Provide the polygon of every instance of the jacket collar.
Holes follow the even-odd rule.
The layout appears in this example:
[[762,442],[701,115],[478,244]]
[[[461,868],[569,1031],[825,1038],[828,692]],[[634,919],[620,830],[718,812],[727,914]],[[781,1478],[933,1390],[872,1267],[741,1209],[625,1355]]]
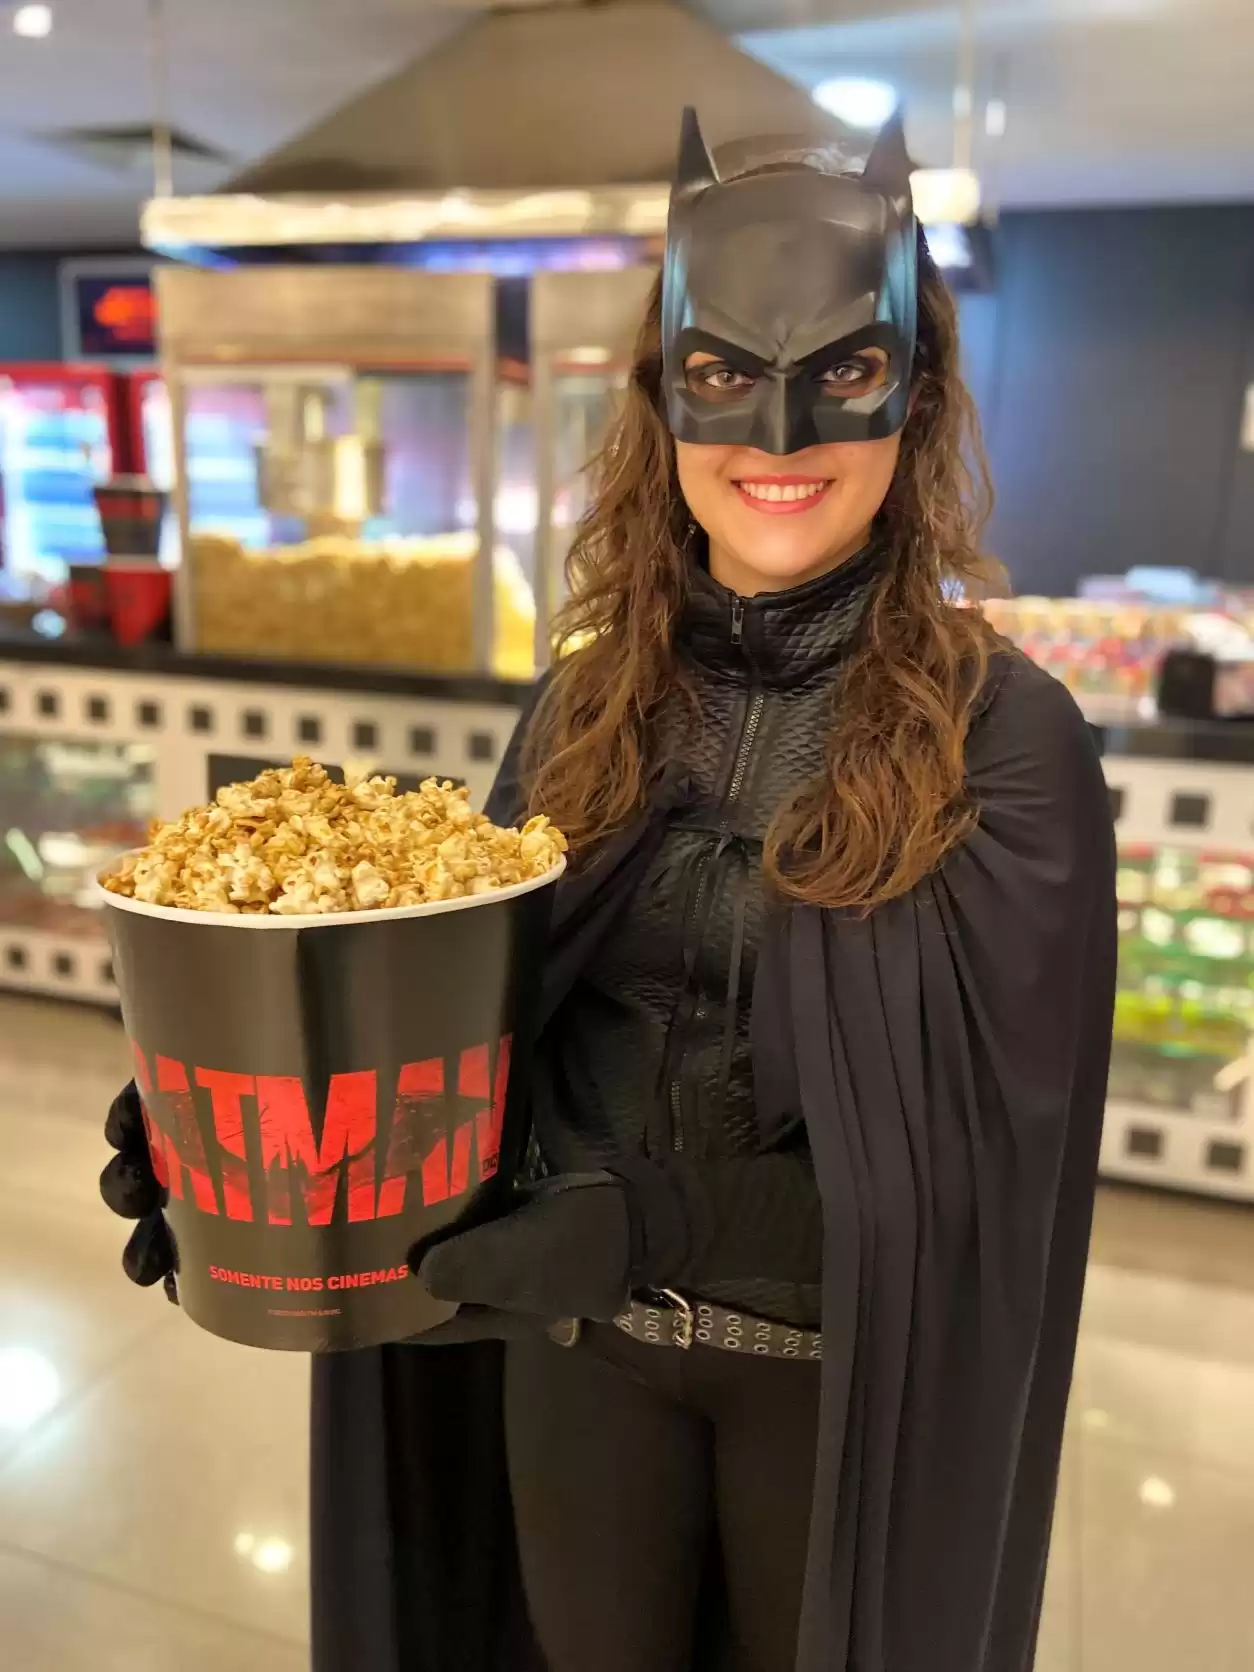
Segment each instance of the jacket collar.
[[706,570],[694,563],[689,590],[679,622],[676,645],[687,660],[722,677],[778,689],[792,688],[829,675],[838,665],[856,636],[882,567],[882,553],[870,543],[834,571],[794,588],[743,600],[713,580]]

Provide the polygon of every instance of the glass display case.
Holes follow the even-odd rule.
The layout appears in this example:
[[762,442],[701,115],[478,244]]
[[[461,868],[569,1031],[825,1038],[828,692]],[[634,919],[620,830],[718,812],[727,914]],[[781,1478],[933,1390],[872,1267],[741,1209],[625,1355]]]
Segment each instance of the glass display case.
[[1254,1029],[1254,853],[1205,853],[1160,846],[1122,845],[1118,856],[1119,970],[1110,1083],[1111,1099],[1214,1120],[1239,1119],[1239,1088],[1229,1085],[1225,1071],[1248,1054]]
[[455,671],[500,671],[534,635],[534,607],[515,555],[496,540],[493,517],[495,358],[491,281],[486,275],[322,267],[163,272],[160,277],[162,350],[173,412],[186,563],[180,611],[181,642],[211,652]]
[[102,561],[105,548],[92,488],[108,479],[112,470],[109,387],[111,374],[95,368],[69,365],[13,364],[0,366],[0,487],[3,497],[4,529],[0,564],[21,589],[64,582],[70,563]]
[[531,347],[534,388],[537,487],[535,581],[537,614],[536,663],[544,667],[551,656],[549,621],[565,597],[565,566],[575,526],[586,507],[590,481],[584,469],[600,447],[628,383],[633,343],[657,275],[651,267],[599,273],[538,273],[533,279],[531,297]]
[[94,895],[94,877],[116,854],[143,842],[154,813],[154,750],[143,744],[81,741],[0,734],[0,926],[16,926],[68,937],[103,939],[104,933]]
[[[468,379],[457,371],[376,368],[250,367],[246,374],[190,370],[184,378],[189,548],[193,563],[198,649],[455,670],[473,667],[472,616],[477,513],[468,427]],[[518,637],[520,607],[507,590],[496,605],[498,640]],[[498,589],[505,580],[508,560],[498,541]],[[529,609],[520,631],[529,640],[532,629]]]
[[573,533],[588,504],[590,481],[586,467],[602,446],[627,386],[629,367],[607,364],[593,368],[575,358],[556,361],[553,385],[553,492],[549,554],[553,573],[549,592],[553,608],[558,608],[565,597],[564,567]]
[[[629,375],[625,366],[591,367],[577,360],[553,362],[548,385],[535,400],[529,368],[503,374],[498,395],[498,479],[495,505],[497,614],[495,671],[505,677],[531,681],[537,670],[536,572],[542,564],[546,574],[543,637],[547,645],[549,619],[566,598],[565,563],[574,529],[587,504],[590,484],[587,467],[600,448]],[[544,535],[539,528],[541,494],[551,495]],[[548,414],[543,431],[537,421],[537,411]]]
[[1156,600],[1115,577],[1082,582],[1083,596],[1076,598],[1024,597],[986,600],[981,607],[992,624],[1069,688],[1092,723],[1114,725],[1153,721],[1156,714],[1159,677],[1167,654],[1177,648],[1204,650],[1221,659],[1214,695],[1216,712],[1249,713],[1254,711],[1254,595],[1248,590],[1186,577],[1192,583],[1191,596],[1168,604]]
[[1127,602],[1114,603],[1081,599],[1024,597],[986,600],[982,608],[991,623],[1069,688],[1093,723],[1128,723],[1151,719],[1155,711],[1155,689],[1164,654],[1181,640],[1185,616],[1183,611]]

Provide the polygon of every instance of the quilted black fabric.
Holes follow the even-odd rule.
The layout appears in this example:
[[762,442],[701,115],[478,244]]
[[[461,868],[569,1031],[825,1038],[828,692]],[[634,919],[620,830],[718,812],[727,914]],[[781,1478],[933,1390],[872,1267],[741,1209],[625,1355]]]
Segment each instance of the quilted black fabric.
[[[797,1159],[791,1204],[775,1189],[762,1193],[761,1211],[773,1215],[782,1269],[796,1270],[795,1241],[819,1207],[801,1114],[765,1126],[754,1096],[748,1022],[767,901],[761,877],[762,843],[776,810],[820,769],[831,728],[836,677],[861,624],[881,561],[871,547],[833,573],[796,589],[742,601],[699,572],[677,636],[694,685],[700,717],[679,694],[662,726],[666,752],[687,767],[691,788],[687,801],[670,815],[662,847],[635,899],[565,1004],[537,1068],[536,1125],[545,1164],[551,1171],[579,1171],[606,1165],[625,1155],[683,1153],[699,1161],[787,1151]],[[759,1280],[706,1284],[703,1297],[798,1326],[818,1323],[820,1272],[809,1285],[784,1284],[764,1270]],[[741,1191],[736,1211],[753,1212],[757,1193]]]

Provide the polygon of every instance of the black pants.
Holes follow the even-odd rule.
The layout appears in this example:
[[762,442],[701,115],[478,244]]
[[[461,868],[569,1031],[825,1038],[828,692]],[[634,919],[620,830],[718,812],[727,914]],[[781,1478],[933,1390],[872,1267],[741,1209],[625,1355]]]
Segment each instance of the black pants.
[[686,1351],[638,1343],[609,1325],[590,1328],[573,1350],[533,1340],[509,1345],[506,1376],[506,1419],[509,1468],[528,1606],[550,1672],[691,1672],[697,1605],[713,1536],[717,1537],[728,1604],[731,1659],[736,1672],[793,1672],[813,1488],[820,1372],[819,1364],[750,1357],[699,1346]]

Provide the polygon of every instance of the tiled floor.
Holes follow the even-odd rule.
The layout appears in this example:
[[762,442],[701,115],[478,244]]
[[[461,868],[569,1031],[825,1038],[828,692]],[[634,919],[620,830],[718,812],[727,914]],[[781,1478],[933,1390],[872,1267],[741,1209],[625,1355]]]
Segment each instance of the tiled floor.
[[1037,1672],[1247,1672],[1254,1667],[1254,1217],[1254,1211],[1134,1191],[1106,1190],[1100,1197],[1056,1525],[1051,1579]]
[[[122,1279],[117,1262],[124,1229],[98,1203],[102,1110],[127,1073],[120,1031],[101,1015],[0,997],[0,1665],[29,1672],[296,1672],[305,1667],[305,1361],[227,1346],[190,1326],[158,1293],[139,1293]],[[1254,1213],[1134,1193],[1102,1195],[1037,1672],[1251,1672],[1254,1648]]]
[[230,1346],[190,1326],[158,1291],[138,1292],[121,1275],[118,1259],[127,1228],[102,1209],[95,1180],[102,1162],[101,1113],[128,1073],[120,1028],[94,1012],[0,998],[0,1666],[24,1672],[295,1672],[306,1667],[306,1360]]

